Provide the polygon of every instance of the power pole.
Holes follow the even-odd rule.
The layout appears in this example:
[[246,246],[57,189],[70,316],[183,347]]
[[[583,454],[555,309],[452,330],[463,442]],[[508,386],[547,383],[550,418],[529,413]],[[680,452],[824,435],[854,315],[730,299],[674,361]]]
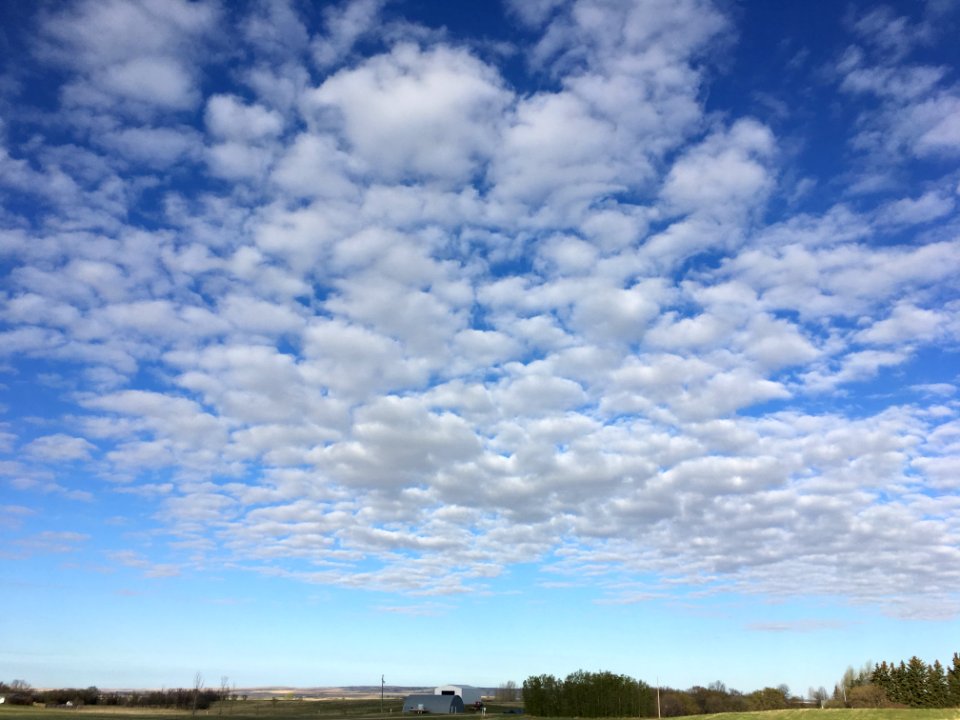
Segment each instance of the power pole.
[[659,679],[657,676],[657,702],[658,716],[658,720],[661,718],[660,694],[660,688]]
[[381,680],[381,702],[380,709],[381,715],[383,714],[384,696],[384,676],[382,673]]

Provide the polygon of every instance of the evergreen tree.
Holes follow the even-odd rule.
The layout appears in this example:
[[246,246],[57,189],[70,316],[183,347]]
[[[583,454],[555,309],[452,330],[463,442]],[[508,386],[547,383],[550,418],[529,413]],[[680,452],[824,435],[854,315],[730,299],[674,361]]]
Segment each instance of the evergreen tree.
[[892,693],[890,696],[893,701],[899,704],[909,704],[907,685],[907,666],[902,660],[899,665],[891,666],[891,683]]
[[928,702],[927,693],[927,681],[929,674],[929,669],[925,662],[916,656],[912,656],[906,667],[904,681],[904,702],[912,707],[926,707]]
[[960,707],[960,654],[955,652],[953,655],[951,668],[947,672],[948,696],[948,704],[952,707]]
[[884,661],[878,665],[875,665],[871,678],[871,682],[881,688],[889,698],[891,695],[892,682],[889,665]]
[[926,707],[941,708],[946,707],[949,701],[948,696],[948,685],[945,671],[938,659],[928,669],[925,703]]

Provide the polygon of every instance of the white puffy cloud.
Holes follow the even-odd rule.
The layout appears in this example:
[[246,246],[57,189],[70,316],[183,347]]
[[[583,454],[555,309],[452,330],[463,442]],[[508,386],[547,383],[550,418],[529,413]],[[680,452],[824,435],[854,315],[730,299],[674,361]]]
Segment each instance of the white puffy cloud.
[[288,0],[268,0],[253,5],[250,13],[241,23],[242,30],[247,39],[261,51],[274,57],[285,57],[302,52],[308,45],[309,33],[302,19],[298,16],[296,7]]
[[880,209],[879,221],[896,225],[905,225],[925,223],[944,217],[953,211],[955,204],[953,199],[948,195],[935,191],[929,191],[916,199],[906,198],[892,202]]
[[909,352],[905,350],[870,350],[853,351],[845,355],[841,360],[838,367],[821,369],[816,367],[803,375],[804,383],[813,391],[825,391],[832,390],[844,384],[872,379],[882,368],[900,365],[909,359]]
[[[132,103],[132,109],[186,110],[195,107],[201,98],[193,69],[187,60],[198,40],[215,29],[219,13],[215,5],[174,0],[170,2],[144,0],[136,2],[79,2],[44,17],[37,53],[43,58],[52,60],[77,71],[77,78],[63,89],[64,99],[73,104],[106,108],[117,101]],[[111,42],[103,42],[103,37],[109,37]]]
[[608,162],[613,127],[607,121],[593,116],[589,105],[570,93],[538,95],[519,104],[513,122],[506,135],[492,172],[498,191],[509,198],[532,204],[541,204],[554,192],[585,194],[588,198],[617,190],[623,187],[617,172]]
[[418,358],[405,355],[401,345],[397,341],[356,325],[337,320],[312,322],[304,334],[305,372],[312,382],[326,386],[347,397],[362,397],[368,393],[383,392],[399,387],[424,386],[429,376],[429,366]]
[[454,181],[467,180],[493,151],[499,118],[510,98],[496,72],[464,50],[442,46],[424,51],[413,44],[399,44],[388,54],[375,57],[356,68],[344,69],[329,78],[309,96],[309,103],[319,122],[339,130],[364,164],[365,172],[375,177],[394,181],[408,178],[421,178]]
[[107,134],[100,139],[102,143],[134,162],[142,162],[148,165],[163,168],[169,167],[186,159],[196,159],[200,153],[200,139],[195,130],[184,128],[129,127]]
[[864,245],[838,244],[825,248],[807,247],[797,243],[745,250],[727,264],[723,272],[754,288],[760,294],[762,306],[772,309],[793,308],[808,316],[855,316],[889,300],[914,287],[936,285],[950,274],[947,269],[960,255],[960,245],[950,240],[926,245],[871,248]]
[[142,390],[122,390],[118,392],[83,398],[82,404],[90,409],[102,411],[120,420],[110,425],[93,424],[91,430],[99,433],[101,437],[113,437],[118,441],[114,449],[106,454],[123,471],[175,466],[185,469],[206,468],[217,465],[220,452],[227,439],[229,420],[204,411],[196,402],[185,398]]
[[27,444],[24,450],[27,454],[48,462],[86,460],[91,457],[91,452],[96,449],[94,445],[82,437],[74,437],[62,434],[55,434],[38,437]]
[[206,124],[209,132],[218,137],[237,141],[253,141],[278,135],[283,129],[283,118],[279,113],[259,105],[247,105],[234,96],[226,95],[216,95],[207,100],[206,115]]
[[769,129],[753,120],[738,120],[728,131],[712,134],[700,144],[688,151],[673,165],[665,180],[661,194],[670,210],[680,213],[704,213],[723,216],[729,213],[749,209],[762,202],[772,188],[772,179],[766,165],[775,150],[774,138]]
[[349,486],[383,489],[398,492],[414,481],[473,458],[480,448],[477,439],[465,421],[450,413],[439,414],[427,412],[417,400],[384,397],[358,410],[354,418],[351,441],[334,444],[311,453],[311,459],[332,476]]
[[706,3],[694,2],[666,3],[654,0],[614,3],[597,0],[580,0],[553,10],[556,4],[542,4],[516,12],[528,22],[550,21],[530,60],[537,66],[548,66],[563,78],[557,92],[540,92],[519,101],[490,172],[498,195],[505,202],[538,208],[548,216],[574,217],[595,199],[627,190],[646,190],[654,177],[653,165],[697,129],[703,117],[697,98],[701,77],[693,62],[726,27],[725,19]]
[[[122,63],[113,65],[104,70],[98,84],[101,90],[111,95],[173,109],[184,109],[192,107],[197,102],[197,94],[194,89],[192,79],[181,64],[172,59],[164,57],[152,58],[138,57]],[[82,99],[81,90],[74,88],[73,99]]]
[[135,568],[143,571],[144,577],[151,578],[174,577],[180,574],[180,568],[172,564],[164,564],[154,563],[148,558],[132,550],[125,550],[121,551],[113,551],[108,553],[108,557],[111,561],[127,567]]
[[905,303],[899,303],[889,317],[874,323],[868,328],[857,333],[856,339],[861,342],[871,344],[894,345],[919,340],[933,340],[946,320],[941,313],[921,308]]
[[541,26],[557,8],[565,4],[566,0],[530,0],[526,2],[520,2],[516,0],[508,0],[507,4],[510,10],[514,14],[525,23],[531,26]]
[[913,128],[918,128],[915,146],[917,154],[926,157],[934,157],[941,152],[955,154],[960,148],[960,122],[957,117],[960,112],[960,97],[956,94],[945,94],[920,104],[910,110],[908,119],[904,120],[902,132],[909,132],[907,122],[914,123]]
[[211,171],[215,176],[230,180],[254,179],[264,176],[268,171],[272,162],[272,154],[269,149],[236,142],[216,143],[207,150],[207,157]]
[[594,286],[586,285],[574,304],[569,325],[580,334],[591,341],[601,343],[634,343],[645,337],[652,321],[660,314],[662,304],[668,303],[673,294],[671,289],[658,279],[646,279],[628,288],[620,288],[598,283]]
[[[337,401],[324,397],[322,388],[304,380],[308,370],[291,356],[265,345],[231,344],[220,346],[211,346],[199,352],[182,351],[171,353],[168,357],[170,364],[182,370],[176,381],[180,386],[202,396],[207,404],[216,409],[217,429],[262,423],[292,422],[296,419],[313,421],[321,425],[337,425],[341,409]],[[201,417],[206,421],[209,417],[205,414]]]
[[860,129],[854,139],[856,145],[869,153],[873,162],[882,166],[903,156],[928,159],[944,154],[951,156],[960,151],[960,126],[957,122],[957,110],[960,105],[960,88],[950,82],[949,67],[924,64],[910,64],[907,59],[922,40],[928,41],[943,30],[926,22],[914,26],[906,17],[895,17],[886,8],[869,13],[858,26],[864,45],[851,45],[836,64],[841,89],[854,95],[871,95],[881,100],[879,110],[862,114]]
[[350,170],[357,163],[351,156],[339,149],[335,139],[328,135],[317,135],[305,133],[298,136],[275,165],[271,178],[281,189],[298,197],[340,197],[352,195],[356,192],[356,188],[350,177]]
[[577,382],[564,378],[529,374],[504,382],[495,392],[495,400],[497,404],[507,416],[516,415],[535,417],[576,408],[582,404],[586,398],[582,388]]
[[330,5],[324,10],[325,33],[315,37],[311,46],[314,60],[322,69],[344,62],[357,41],[377,28],[380,11],[387,0],[350,0],[339,5]]
[[[89,500],[106,479],[155,509],[155,522],[177,534],[176,563],[148,548],[109,556],[113,562],[156,577],[177,575],[185,554],[309,582],[432,596],[485,588],[512,563],[540,563],[571,584],[588,577],[609,601],[624,602],[677,586],[788,596],[804,576],[807,590],[914,614],[931,613],[960,587],[955,568],[956,379],[935,368],[928,353],[951,354],[960,330],[954,274],[960,263],[952,170],[915,185],[872,163],[891,149],[894,164],[941,158],[953,153],[955,89],[945,68],[908,64],[928,30],[878,10],[855,23],[859,46],[844,53],[835,77],[845,98],[876,97],[855,125],[852,141],[892,191],[829,206],[792,195],[797,131],[729,111],[707,112],[706,90],[717,45],[732,37],[735,21],[707,0],[516,2],[510,12],[539,40],[508,73],[504,46],[467,46],[450,33],[382,21],[383,2],[365,0],[328,6],[319,32],[286,1],[258,3],[240,18],[213,4],[143,1],[60,5],[42,14],[35,54],[67,72],[58,97],[72,113],[60,139],[21,114],[0,158],[0,186],[15,199],[1,215],[0,349],[7,384],[39,382],[69,410],[4,405],[0,452],[19,455],[0,469],[16,492]],[[92,488],[77,491],[52,473],[66,464],[90,470]],[[34,538],[36,548],[73,548],[69,537]],[[808,197],[851,178],[820,178]],[[236,49],[215,39],[228,18]],[[879,548],[875,567],[863,567],[864,546]],[[21,429],[46,414],[31,441]]]
[[217,141],[207,149],[207,157],[212,172],[217,176],[232,180],[262,177],[272,164],[274,153],[268,142],[283,131],[285,121],[278,112],[257,104],[248,105],[232,95],[215,95],[208,100],[205,115],[207,130]]

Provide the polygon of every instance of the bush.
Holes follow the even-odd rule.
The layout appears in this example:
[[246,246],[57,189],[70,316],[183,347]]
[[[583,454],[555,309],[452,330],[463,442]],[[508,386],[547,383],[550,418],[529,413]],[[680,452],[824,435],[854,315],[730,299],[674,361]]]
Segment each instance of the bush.
[[874,684],[868,684],[851,688],[847,695],[847,705],[851,708],[884,708],[907,707],[893,702],[892,702],[882,688]]

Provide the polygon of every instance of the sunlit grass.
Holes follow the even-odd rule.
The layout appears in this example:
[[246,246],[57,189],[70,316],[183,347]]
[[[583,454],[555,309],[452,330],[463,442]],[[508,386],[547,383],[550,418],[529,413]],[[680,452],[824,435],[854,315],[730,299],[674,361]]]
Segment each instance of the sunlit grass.
[[[195,713],[202,720],[213,720],[221,717],[227,720],[295,720],[299,718],[320,718],[327,720],[342,718],[357,720],[395,717],[402,713],[402,700],[395,697],[384,699],[382,716],[380,699],[269,700],[253,700],[229,702]],[[779,710],[756,712],[735,712],[707,715],[695,715],[670,720],[960,720],[960,708],[940,709],[831,709]],[[164,709],[91,706],[69,709],[0,705],[0,720],[118,720],[118,715],[125,720],[152,720],[174,716],[191,718],[192,712]],[[486,715],[491,719],[500,715],[500,706],[490,706]],[[463,715],[465,720],[478,716],[469,711]]]
[[695,718],[702,720],[960,720],[960,708],[931,709],[829,709],[777,710],[758,712],[735,712],[718,714],[689,716],[683,720]]

